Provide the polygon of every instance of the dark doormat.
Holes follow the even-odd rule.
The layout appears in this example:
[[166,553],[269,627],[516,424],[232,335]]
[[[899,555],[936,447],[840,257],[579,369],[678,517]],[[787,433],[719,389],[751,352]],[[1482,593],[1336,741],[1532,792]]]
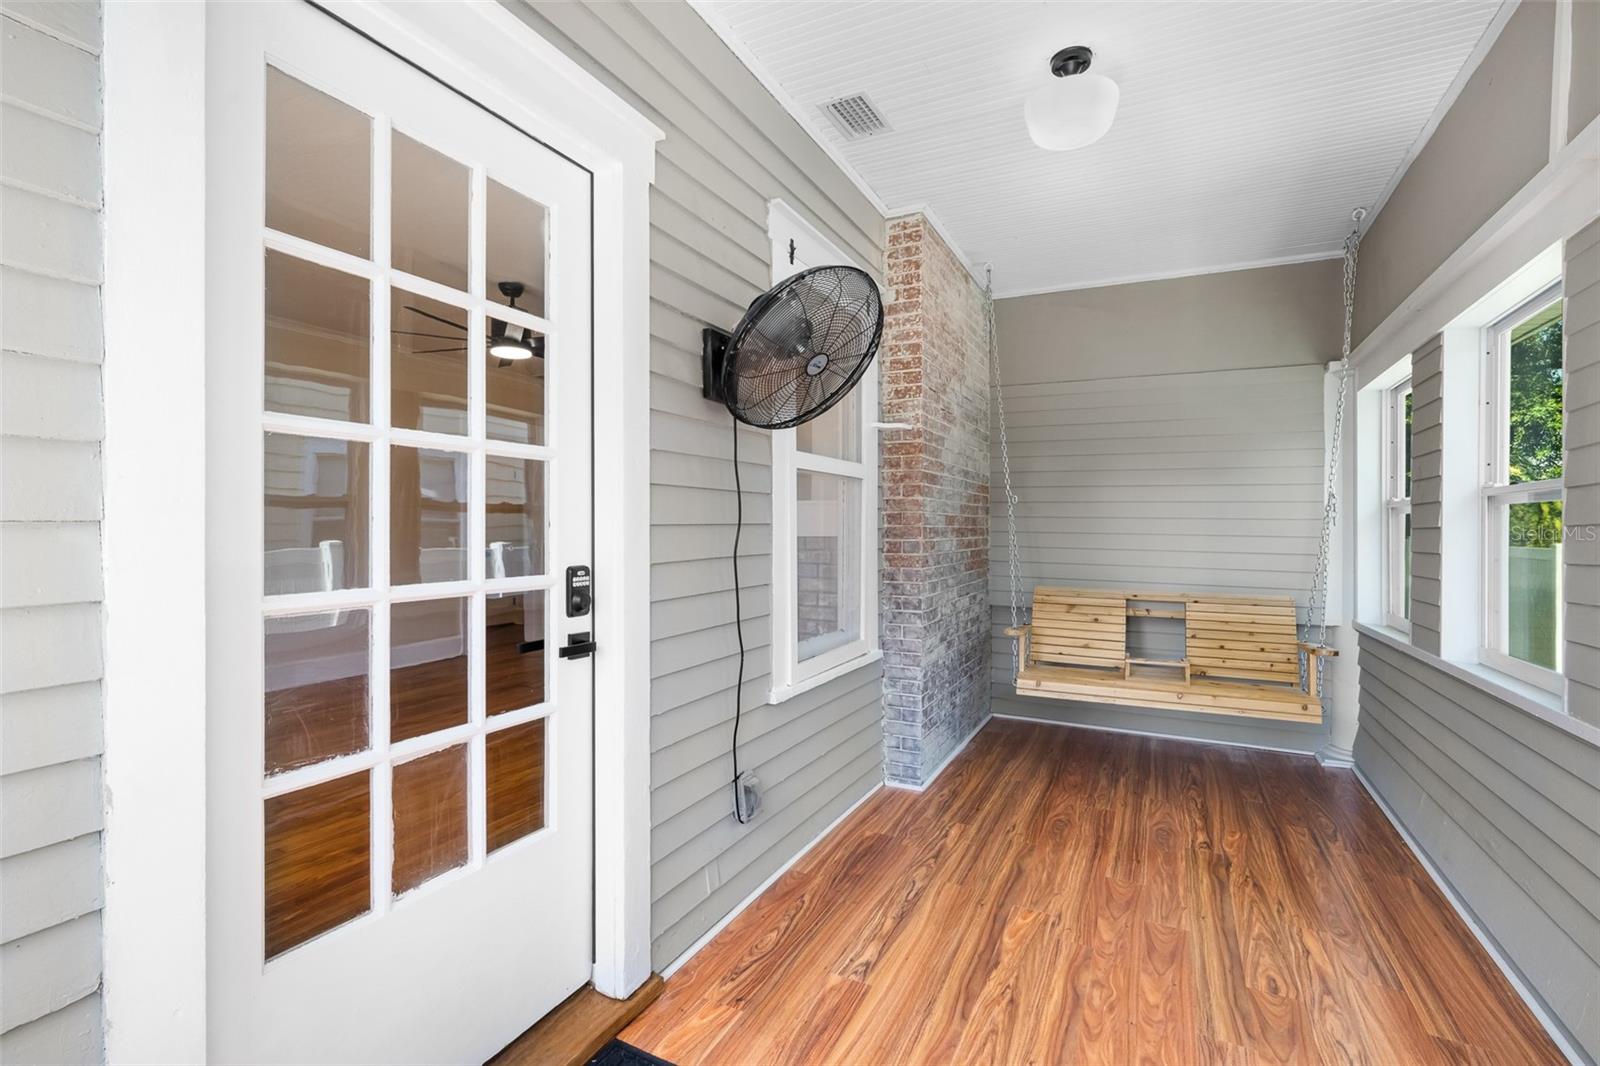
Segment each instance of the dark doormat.
[[674,1066],[667,1061],[619,1040],[613,1039],[590,1060],[589,1066]]

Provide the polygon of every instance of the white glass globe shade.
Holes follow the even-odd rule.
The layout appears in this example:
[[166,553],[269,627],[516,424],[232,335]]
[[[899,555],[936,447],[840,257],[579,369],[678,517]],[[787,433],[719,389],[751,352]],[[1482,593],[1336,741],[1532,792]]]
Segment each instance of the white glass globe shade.
[[1112,125],[1120,97],[1119,86],[1109,78],[1091,72],[1052,79],[1051,83],[1028,97],[1025,104],[1025,118],[1032,140],[1041,148],[1058,151],[1076,149],[1093,143],[1102,137]]

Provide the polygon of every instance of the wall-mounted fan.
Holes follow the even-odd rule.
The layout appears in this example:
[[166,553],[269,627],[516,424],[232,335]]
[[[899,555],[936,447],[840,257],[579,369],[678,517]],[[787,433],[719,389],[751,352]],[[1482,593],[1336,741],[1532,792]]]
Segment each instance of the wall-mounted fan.
[[731,335],[710,327],[703,331],[703,395],[725,404],[735,419],[732,454],[737,504],[733,553],[734,619],[739,651],[732,750],[736,820],[746,824],[760,808],[759,783],[753,773],[739,771],[738,744],[745,661],[738,560],[743,514],[738,452],[738,422],[765,429],[788,429],[812,420],[840,401],[867,372],[882,337],[884,314],[879,288],[863,270],[847,266],[825,266],[805,270],[785,280],[753,301]]
[[782,282],[754,300],[731,335],[708,327],[703,334],[703,394],[724,403],[737,420],[760,429],[789,429],[817,417],[839,401],[860,379],[873,359],[881,337],[884,315],[878,287],[864,271],[850,266],[824,266],[805,270]]
[[[505,367],[516,361],[544,357],[544,338],[530,329],[491,317],[489,321],[489,334],[486,340],[488,354],[496,358],[500,367]],[[423,350],[414,354],[466,353],[467,347],[467,325],[411,305],[403,305],[404,310],[460,331],[461,337],[411,330],[396,330],[395,333],[421,337],[460,341],[459,345]],[[500,281],[497,286],[511,308],[516,309],[516,302],[525,292],[525,284],[515,281]]]

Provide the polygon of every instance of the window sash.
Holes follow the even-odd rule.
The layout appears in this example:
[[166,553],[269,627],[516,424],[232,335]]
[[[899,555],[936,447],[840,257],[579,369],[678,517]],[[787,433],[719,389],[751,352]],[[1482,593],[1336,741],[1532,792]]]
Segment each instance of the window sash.
[[1407,579],[1407,549],[1404,526],[1413,509],[1406,480],[1405,398],[1412,393],[1411,378],[1407,377],[1385,391],[1382,448],[1383,458],[1384,498],[1382,570],[1383,576],[1383,623],[1393,629],[1408,633],[1412,627],[1408,613],[1410,591]]
[[866,463],[839,459],[835,457],[802,451],[796,447],[792,453],[792,462],[796,469],[862,480],[866,477]]
[[1558,281],[1522,304],[1487,329],[1485,377],[1483,393],[1485,419],[1481,430],[1483,486],[1509,486],[1511,337],[1516,327],[1562,296],[1562,284]]
[[1510,384],[1512,335],[1517,327],[1563,296],[1559,280],[1519,306],[1485,330],[1484,415],[1480,431],[1482,482],[1480,486],[1480,516],[1483,551],[1483,610],[1479,660],[1494,669],[1558,695],[1564,693],[1564,638],[1561,632],[1565,604],[1556,602],[1555,670],[1510,655],[1510,583],[1509,530],[1511,508],[1519,504],[1564,500],[1564,478],[1514,483],[1510,482]]
[[[779,702],[833,675],[869,662],[878,652],[877,594],[878,506],[876,463],[852,462],[797,450],[794,429],[773,434],[773,666],[772,688],[768,702]],[[857,616],[860,620],[860,637],[807,659],[800,659],[799,638],[798,475],[802,470],[852,480],[860,485],[860,527],[856,539],[860,557]],[[863,455],[876,458],[875,430],[871,427],[867,407],[863,404]]]

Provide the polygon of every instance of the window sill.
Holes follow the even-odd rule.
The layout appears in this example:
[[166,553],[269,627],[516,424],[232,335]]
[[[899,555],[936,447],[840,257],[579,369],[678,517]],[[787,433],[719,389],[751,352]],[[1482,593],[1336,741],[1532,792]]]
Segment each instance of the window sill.
[[770,706],[780,704],[794,697],[854,671],[879,661],[883,658],[882,650],[874,649],[862,655],[807,677],[788,685],[773,687],[769,693],[767,702]]
[[1407,630],[1385,623],[1370,623],[1356,622],[1355,627],[1358,632],[1383,639],[1390,644],[1403,646],[1404,650],[1413,651],[1418,651],[1411,643],[1411,633]]
[[1358,633],[1380,641],[1390,647],[1472,686],[1494,698],[1517,708],[1592,745],[1600,746],[1600,726],[1592,725],[1567,713],[1561,696],[1482,664],[1446,660],[1414,646],[1404,634],[1385,626],[1356,622],[1354,627]]
[[1412,638],[1412,629],[1409,621],[1390,619],[1380,624],[1374,623],[1373,628],[1380,630],[1394,639],[1410,642]]

